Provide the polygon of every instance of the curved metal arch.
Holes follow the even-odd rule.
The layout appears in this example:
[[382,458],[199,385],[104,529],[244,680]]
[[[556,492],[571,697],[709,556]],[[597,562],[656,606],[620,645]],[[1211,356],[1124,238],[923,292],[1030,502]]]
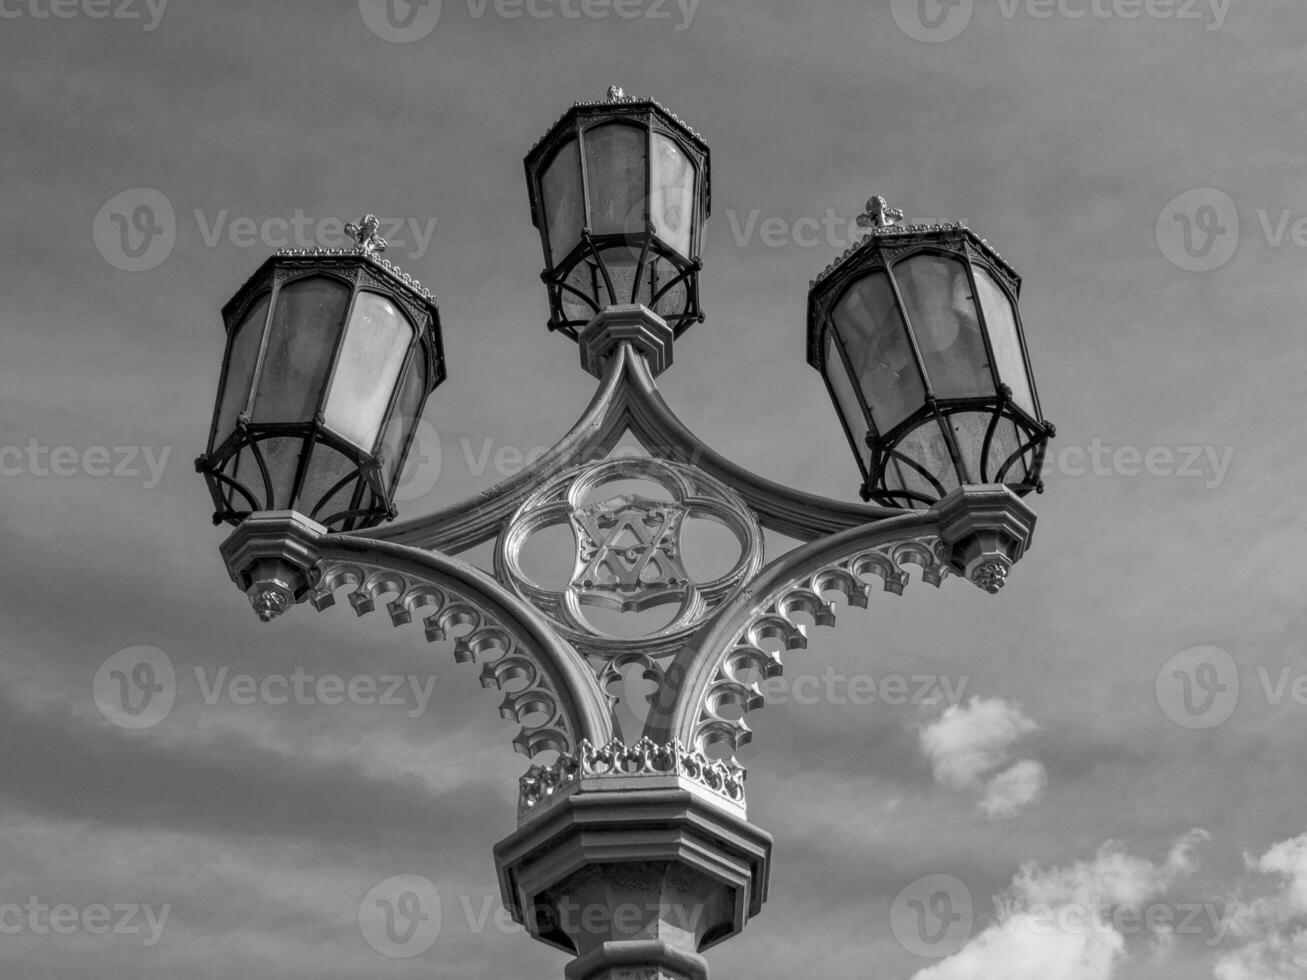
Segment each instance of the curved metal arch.
[[736,490],[766,528],[803,541],[898,517],[900,510],[831,499],[782,486],[740,467],[706,445],[675,415],[659,393],[645,358],[624,342],[609,361],[598,391],[577,423],[550,451],[514,476],[473,498],[425,516],[365,533],[361,537],[454,553],[462,552],[495,536],[524,500],[538,486],[576,464],[608,455],[628,430],[655,456],[692,465]]
[[[752,736],[742,717],[764,703],[756,681],[741,679],[746,670],[765,678],[782,673],[780,655],[767,648],[768,641],[787,650],[804,648],[808,639],[797,616],[806,615],[817,625],[834,626],[836,610],[826,596],[833,591],[844,594],[850,606],[866,609],[872,588],[863,577],[874,573],[883,579],[885,591],[901,594],[910,577],[901,565],[913,562],[921,567],[923,580],[937,586],[950,571],[947,546],[941,538],[941,516],[932,509],[857,527],[798,548],[768,565],[737,599],[720,610],[676,657],[666,672],[666,680],[649,716],[643,735],[658,743],[675,739],[702,752],[715,745],[726,745],[732,754]],[[726,717],[720,709],[730,706],[738,717]]]
[[[615,734],[610,703],[582,658],[550,628],[542,615],[476,567],[442,554],[349,534],[321,535],[317,550],[318,580],[309,599],[319,611],[335,603],[334,591],[345,585],[355,586],[348,599],[359,616],[372,611],[380,597],[394,595],[385,605],[395,627],[411,623],[415,614],[424,616],[428,642],[448,638],[452,630],[470,626],[469,632],[456,638],[454,656],[461,663],[486,658],[481,674],[481,685],[502,690],[513,683],[500,706],[501,716],[523,723],[513,747],[529,757],[546,750],[570,753],[583,741],[605,745]],[[540,722],[525,723],[523,716],[544,715]]]

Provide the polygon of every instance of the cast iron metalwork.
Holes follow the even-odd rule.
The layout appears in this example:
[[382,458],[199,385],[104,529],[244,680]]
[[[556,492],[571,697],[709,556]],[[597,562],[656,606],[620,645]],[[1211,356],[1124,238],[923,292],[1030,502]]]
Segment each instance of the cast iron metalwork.
[[[542,278],[547,287],[551,313],[549,327],[576,339],[583,327],[608,307],[642,303],[659,315],[677,336],[704,317],[698,298],[702,228],[710,212],[710,156],[708,146],[697,133],[655,100],[629,97],[619,87],[611,87],[605,100],[577,103],[548,132],[524,159],[533,223],[540,231],[546,264]],[[604,215],[596,166],[611,162],[600,137],[627,129],[640,134],[643,172],[630,200],[624,200],[621,215]],[[680,200],[676,222],[688,222],[686,243],[679,249],[662,215],[677,213],[678,201],[660,196],[654,168],[660,140],[669,140],[693,169],[693,190],[689,201]],[[570,154],[566,166],[576,168],[575,200],[562,201],[579,212],[576,229],[562,242],[551,240],[550,206],[559,207],[546,190],[546,175],[564,152]],[[612,183],[616,174],[605,173],[605,183]]]
[[[739,932],[765,901],[772,840],[746,820],[745,771],[734,754],[752,736],[744,716],[764,704],[759,682],[782,673],[784,653],[805,647],[812,626],[834,626],[838,605],[867,608],[874,586],[901,595],[913,564],[933,587],[955,574],[993,595],[1030,546],[1036,515],[1019,497],[1032,488],[1051,428],[1040,419],[1031,381],[1032,412],[1017,407],[997,376],[995,396],[956,403],[932,397],[905,423],[880,435],[862,399],[873,451],[864,461],[864,503],[833,500],[776,484],[733,463],[699,440],[668,408],[653,379],[671,364],[671,339],[697,317],[697,265],[681,269],[687,300],[670,325],[653,310],[614,296],[583,323],[561,315],[561,296],[577,264],[590,262],[602,278],[607,245],[587,233],[581,246],[546,271],[556,328],[579,337],[582,366],[600,379],[592,402],[555,446],[511,478],[468,500],[396,525],[369,527],[394,510],[381,452],[358,453],[350,508],[328,514],[298,474],[288,499],[277,497],[263,465],[264,493],[242,484],[232,462],[243,450],[258,462],[260,442],[288,431],[308,447],[340,445],[318,411],[310,423],[274,430],[242,418],[199,462],[219,507],[218,518],[238,525],[221,548],[232,577],[265,622],[304,602],[324,611],[342,594],[360,617],[381,608],[396,628],[421,622],[426,642],[451,643],[455,662],[481,664],[481,685],[501,691],[500,715],[518,725],[512,746],[534,761],[519,785],[518,830],[494,850],[506,907],[533,937],[576,954],[568,980],[598,980],[621,972],[707,978],[702,950]],[[984,241],[960,225],[900,226],[902,214],[874,197],[860,222],[871,234],[812,284],[808,360],[823,369],[833,306],[861,278],[918,254],[950,255],[965,263],[974,294],[974,269],[984,268],[1015,298],[1020,279]],[[445,378],[435,300],[375,254],[385,246],[372,219],[352,225],[354,249],[277,253],[223,310],[229,333],[264,295],[275,305],[280,284],[323,274],[391,296],[414,319],[430,317],[409,357],[423,356],[434,383]],[[952,487],[937,481],[934,494],[896,492],[877,474],[905,456],[904,432],[924,419],[944,426],[959,411],[983,411],[1019,426],[1026,437],[1017,455],[995,470],[959,468]],[[701,141],[661,106],[613,90],[605,102],[576,105],[528,157],[534,218],[550,251],[537,177],[562,144],[605,122],[638,120],[646,133],[665,132],[698,155],[700,220],[707,210],[707,152]],[[684,562],[682,536],[695,518],[713,521],[731,533],[740,554],[723,574],[699,582]],[[652,918],[595,936],[557,917],[571,903],[628,901],[658,900]],[[574,543],[547,587],[527,573],[522,550],[532,535],[554,525],[570,529]],[[666,624],[620,635],[591,621],[595,608],[621,614],[670,606]],[[664,907],[668,895],[706,911],[699,926],[689,930]],[[494,567],[485,572],[457,556],[494,541]],[[764,528],[799,542],[785,554],[766,556]],[[633,705],[623,681],[634,672],[652,689]],[[642,260],[662,247],[651,230],[641,240]]]
[[[393,484],[401,470],[429,394],[447,378],[440,320],[434,295],[379,254],[387,245],[377,234],[378,219],[369,215],[346,228],[355,239],[353,248],[282,249],[264,263],[224,307],[222,313],[228,340],[207,451],[196,460],[196,470],[204,475],[215,506],[214,523],[238,524],[255,512],[295,509],[332,530],[360,530],[394,518]],[[366,294],[382,297],[400,310],[412,329],[412,337],[374,440],[364,446],[332,429],[324,414],[358,296]],[[287,287],[314,281],[337,283],[349,293],[328,328],[336,331],[314,399],[292,418],[261,418],[255,407],[262,375],[273,356],[275,325]],[[258,331],[249,376],[235,377],[233,350],[244,331]],[[298,354],[290,337],[279,354],[291,363]],[[240,408],[234,419],[224,419],[224,403]],[[228,385],[241,386],[230,395],[227,390]],[[312,350],[301,357],[314,361]]]
[[[963,224],[900,225],[903,215],[879,196],[871,198],[857,223],[870,233],[812,281],[808,310],[808,362],[822,373],[862,475],[862,499],[911,510],[931,507],[959,485],[1002,483],[1021,496],[1042,490],[1041,473],[1047,445],[1056,428],[1042,417],[1017,305],[1022,278],[985,240]],[[972,354],[985,381],[969,397],[943,391],[932,374],[922,337],[929,325],[911,317],[900,273],[906,262],[925,255],[956,260],[965,271],[967,295],[961,298],[976,329],[964,335],[978,346]],[[889,287],[882,336],[849,335],[850,327],[837,325],[834,312],[853,289],[876,275]],[[863,376],[871,374],[866,362],[874,362],[883,376],[922,389],[915,410],[883,427]],[[1000,300],[1010,308],[1020,364],[1015,376],[1005,371],[996,352],[998,323],[991,323],[977,287],[979,275],[1001,292]],[[896,338],[905,361],[895,365],[886,351]],[[940,448],[936,460],[922,458],[931,441]],[[1029,397],[1013,398],[1013,384],[1021,385]],[[866,349],[862,364],[853,354],[856,344]],[[901,318],[897,331],[889,318]],[[856,407],[840,406],[856,398]]]

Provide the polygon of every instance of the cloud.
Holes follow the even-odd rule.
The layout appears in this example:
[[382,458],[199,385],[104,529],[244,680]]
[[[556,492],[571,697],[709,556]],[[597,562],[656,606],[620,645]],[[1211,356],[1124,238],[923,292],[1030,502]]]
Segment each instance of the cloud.
[[1041,798],[1047,782],[1047,773],[1041,763],[1028,759],[1019,761],[986,784],[985,777],[1011,762],[1011,748],[1018,740],[1039,728],[1018,706],[1000,699],[973,697],[967,706],[952,706],[936,721],[923,726],[919,734],[919,746],[930,762],[936,782],[954,791],[981,790],[980,808],[991,818],[1012,817]]
[[1086,930],[1071,932],[1050,930],[1041,916],[1020,914],[988,930],[953,956],[915,975],[914,980],[990,980],[999,976],[1006,980],[1109,980],[1124,951],[1124,938],[1111,929],[1104,932]]
[[1278,888],[1270,894],[1248,900],[1239,897],[1232,899],[1232,933],[1245,942],[1241,947],[1218,958],[1213,971],[1217,980],[1298,980],[1307,975],[1307,833],[1299,837],[1275,844],[1261,858],[1246,858],[1250,871],[1277,877]]
[[[1177,841],[1164,862],[1157,863],[1128,854],[1119,844],[1109,841],[1102,846],[1093,859],[1046,871],[1033,861],[1022,866],[1005,893],[995,898],[1000,920],[947,959],[915,974],[912,980],[988,980],[997,976],[1009,980],[1112,980],[1126,955],[1126,938],[1109,917],[1112,906],[1143,903],[1156,899],[1181,877],[1192,873],[1197,868],[1196,848],[1210,837],[1201,830],[1192,830]],[[1154,933],[1154,952],[1169,949],[1169,936]]]
[[996,819],[1014,816],[1041,798],[1047,785],[1047,772],[1042,764],[1033,760],[1021,760],[991,780],[985,788],[979,805],[988,816]]

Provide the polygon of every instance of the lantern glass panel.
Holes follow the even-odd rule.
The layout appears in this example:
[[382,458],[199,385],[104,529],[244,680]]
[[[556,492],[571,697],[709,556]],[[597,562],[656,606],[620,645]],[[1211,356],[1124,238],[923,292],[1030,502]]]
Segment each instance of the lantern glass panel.
[[925,392],[909,339],[886,272],[876,272],[854,283],[845,293],[833,311],[832,317],[879,432],[885,434],[924,404]]
[[650,195],[650,215],[657,234],[683,257],[690,258],[695,194],[695,167],[674,140],[662,133],[655,133],[652,142],[652,185]]
[[355,473],[358,469],[357,464],[335,448],[319,441],[313,448],[313,454],[297,507],[313,519],[325,523],[325,519],[349,509],[356,484],[352,479],[341,488],[333,490],[341,480]]
[[[1010,419],[999,417],[991,436],[990,427],[995,418],[994,411],[955,412],[949,418],[958,448],[970,481],[974,483],[1000,482],[999,475],[1007,461],[1020,447],[1015,426]],[[1019,480],[1023,478],[1023,467],[1018,463],[1003,477],[1014,476]],[[985,442],[987,435],[990,441],[989,450],[985,453]]]
[[[236,471],[236,480],[247,487],[256,498],[261,500],[265,510],[287,509],[292,506],[291,498],[304,440],[302,435],[287,436],[271,436],[251,445],[241,452]],[[271,492],[267,490],[256,455],[261,455],[271,485]]]
[[573,138],[559,150],[542,176],[543,207],[548,239],[549,261],[551,266],[559,263],[579,243],[585,220],[581,167],[577,141]]
[[346,331],[324,411],[324,422],[335,432],[369,453],[374,449],[406,354],[413,337],[412,326],[397,306],[388,299],[376,293],[362,292],[357,295]]
[[647,130],[626,124],[610,123],[586,131],[584,137],[588,194],[590,210],[590,230],[597,235],[641,234],[646,229],[647,173]]
[[957,259],[933,254],[919,254],[895,265],[893,272],[903,299],[906,315],[921,353],[928,384],[937,398],[980,397],[996,393],[966,265]]
[[824,357],[824,372],[835,398],[836,404],[853,443],[856,455],[861,459],[867,454],[863,440],[867,430],[867,422],[853,386],[833,332],[827,330]]
[[260,374],[252,420],[262,422],[295,422],[312,420],[315,416],[351,291],[349,287],[337,280],[319,275],[292,282],[282,287],[279,293]]
[[977,291],[987,326],[999,378],[1012,389],[1012,401],[1033,418],[1037,419],[1031,387],[1022,350],[1013,303],[1008,294],[993,278],[987,270],[978,266],[974,268]]
[[239,414],[244,410],[248,402],[254,369],[257,361],[270,301],[270,293],[264,293],[248,311],[236,328],[231,343],[213,443],[215,449],[234,431]]
[[[905,434],[894,450],[901,458],[898,467],[909,489],[925,494],[932,500],[941,497],[959,486],[959,480],[944,433],[936,419],[930,418]],[[925,478],[927,473],[933,480]]]
[[393,491],[400,476],[401,456],[409,439],[409,435],[419,422],[419,416],[427,390],[427,367],[425,358],[419,348],[410,361],[410,367],[402,381],[394,416],[388,422],[383,442],[385,469],[383,475],[387,488]]

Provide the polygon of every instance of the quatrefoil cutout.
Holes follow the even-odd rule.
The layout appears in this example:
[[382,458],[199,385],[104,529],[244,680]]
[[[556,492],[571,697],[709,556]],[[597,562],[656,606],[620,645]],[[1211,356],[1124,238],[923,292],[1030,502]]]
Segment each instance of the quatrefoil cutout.
[[[753,514],[734,491],[709,475],[685,465],[647,457],[623,457],[581,465],[550,480],[521,505],[499,538],[495,567],[502,580],[548,616],[567,638],[584,649],[587,639],[648,650],[650,640],[668,648],[689,633],[761,568],[763,556],[762,534]],[[562,524],[571,530],[575,554],[558,558],[572,563],[570,577],[562,589],[542,586],[523,569],[522,551],[533,534]],[[687,567],[682,539],[701,520],[727,528],[738,547],[738,557],[722,575],[699,581]],[[638,637],[620,637],[595,625],[587,611],[599,608],[632,614],[662,607],[675,607],[669,623]],[[638,483],[650,492],[602,492],[607,485]]]

